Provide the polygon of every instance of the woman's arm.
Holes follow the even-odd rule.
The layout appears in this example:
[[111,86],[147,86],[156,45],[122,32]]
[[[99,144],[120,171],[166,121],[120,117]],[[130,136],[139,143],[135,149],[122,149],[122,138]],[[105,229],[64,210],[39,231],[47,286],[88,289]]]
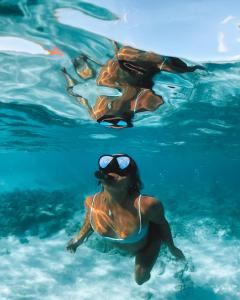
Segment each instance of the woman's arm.
[[163,223],[159,224],[159,227],[161,235],[163,240],[167,245],[172,255],[174,255],[176,258],[183,259],[185,258],[183,252],[178,248],[174,245],[174,243],[171,231],[170,226],[167,220],[166,221],[165,217]]
[[93,110],[87,99],[83,98],[81,95],[74,93],[73,88],[79,83],[67,72],[66,68],[62,68],[61,70],[64,75],[67,84],[66,88],[68,93],[76,99],[78,103],[79,103],[86,108],[91,117],[93,117]]
[[[90,221],[90,211],[87,207],[87,212],[82,226],[80,230],[76,236],[71,239],[68,243],[66,247],[66,249],[70,251],[71,252],[75,252],[78,247],[79,246],[83,243],[86,238],[90,236],[93,231]],[[88,201],[88,197],[85,201],[85,205],[87,206],[89,204],[87,203]]]
[[176,247],[174,243],[171,231],[170,226],[164,215],[164,210],[163,206],[161,202],[151,197],[148,197],[146,212],[146,215],[149,221],[158,225],[160,234],[161,234],[162,239],[167,245],[171,253],[176,257],[180,259],[185,259],[184,255],[181,250]]
[[202,70],[206,70],[205,69],[203,66],[199,65],[189,66],[182,60],[176,57],[174,57],[162,56],[162,62],[157,64],[160,71],[164,71],[172,73],[180,73],[193,72],[198,69]]
[[204,70],[205,69],[202,65],[189,66],[182,60],[176,57],[172,57],[163,55],[159,55],[153,52],[138,50],[140,49],[135,49],[131,47],[122,47],[117,54],[117,59],[122,60],[132,63],[137,63],[138,66],[143,66],[146,70],[147,66],[153,68],[154,64],[156,66],[155,67],[159,69],[159,71],[164,71],[174,73],[179,73],[192,72],[198,69]]

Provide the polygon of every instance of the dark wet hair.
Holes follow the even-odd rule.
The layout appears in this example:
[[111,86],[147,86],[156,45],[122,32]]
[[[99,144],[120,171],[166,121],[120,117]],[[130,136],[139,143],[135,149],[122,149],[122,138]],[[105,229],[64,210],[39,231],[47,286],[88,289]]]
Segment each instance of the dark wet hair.
[[[128,193],[130,194],[128,195],[135,193],[140,194],[140,192],[143,188],[143,184],[140,177],[139,171],[137,166],[136,164],[136,169],[135,172],[133,172],[129,174],[131,182],[129,188]],[[137,164],[135,162],[133,163]]]

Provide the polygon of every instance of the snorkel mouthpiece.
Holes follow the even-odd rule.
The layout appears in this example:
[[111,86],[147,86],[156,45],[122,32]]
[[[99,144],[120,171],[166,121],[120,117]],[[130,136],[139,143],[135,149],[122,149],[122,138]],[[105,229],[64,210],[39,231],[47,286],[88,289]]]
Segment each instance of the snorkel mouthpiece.
[[114,177],[105,173],[101,171],[96,171],[94,174],[96,178],[106,180],[114,180]]

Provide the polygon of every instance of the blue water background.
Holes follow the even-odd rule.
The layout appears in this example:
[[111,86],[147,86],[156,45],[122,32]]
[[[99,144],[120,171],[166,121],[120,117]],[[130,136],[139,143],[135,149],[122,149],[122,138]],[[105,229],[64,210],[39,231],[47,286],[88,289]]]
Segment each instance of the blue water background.
[[[9,52],[0,52],[0,81],[1,85],[0,118],[1,137],[0,146],[0,218],[1,234],[0,243],[1,267],[0,299],[7,299],[204,299],[239,299],[240,236],[239,179],[240,157],[239,152],[240,62],[205,63],[206,71],[177,75],[162,74],[155,77],[154,92],[164,96],[165,104],[154,113],[142,113],[135,116],[134,127],[126,130],[113,130],[102,127],[89,119],[87,113],[66,92],[64,79],[59,69],[64,66],[71,70],[71,59],[82,53],[86,53],[92,57],[104,62],[114,54],[111,41],[84,30],[77,29],[58,23],[52,14],[54,9],[68,5],[103,20],[111,20],[117,17],[107,10],[77,1],[58,1],[58,5],[41,1],[6,2],[1,3],[0,30],[2,36],[10,35],[32,39],[49,48],[56,46],[64,52],[64,57],[58,57]],[[94,236],[73,255],[64,251],[65,244],[83,221],[83,201],[85,196],[96,192],[100,189],[93,175],[100,154],[122,152],[133,156],[138,164],[144,186],[144,193],[156,196],[162,201],[177,244],[184,252],[188,260],[188,265],[177,263],[163,247],[149,282],[140,287],[135,284],[132,276],[134,260],[106,247]],[[78,91],[87,93],[92,104],[100,91],[92,79],[87,86],[80,82]],[[174,92],[168,88],[169,82],[176,87]]]

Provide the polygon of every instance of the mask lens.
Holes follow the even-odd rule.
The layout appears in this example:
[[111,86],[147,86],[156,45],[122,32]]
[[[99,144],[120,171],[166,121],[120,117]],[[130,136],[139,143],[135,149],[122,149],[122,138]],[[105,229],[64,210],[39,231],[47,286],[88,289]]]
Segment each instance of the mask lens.
[[121,120],[119,121],[118,121],[116,125],[121,126],[127,126],[128,125],[126,121]]
[[99,123],[100,125],[105,126],[112,126],[113,124],[109,122],[105,121],[103,121]]
[[130,163],[130,158],[126,156],[120,156],[122,157],[117,157],[117,161],[120,169],[122,170],[128,167]]
[[100,168],[104,168],[103,169],[107,167],[113,159],[113,157],[109,156],[104,156],[100,158],[99,163]]

